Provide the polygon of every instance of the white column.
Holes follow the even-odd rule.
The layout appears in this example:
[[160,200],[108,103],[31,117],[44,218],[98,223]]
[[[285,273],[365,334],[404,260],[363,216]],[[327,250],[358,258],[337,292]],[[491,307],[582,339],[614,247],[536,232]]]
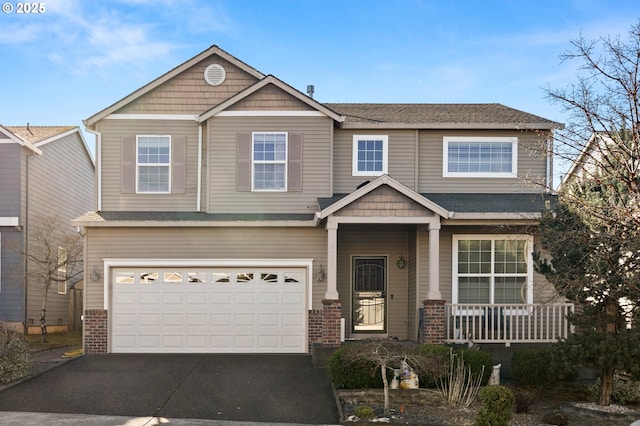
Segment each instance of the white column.
[[442,298],[439,286],[439,267],[440,263],[439,254],[439,232],[441,227],[440,223],[429,223],[429,281],[428,300],[441,300]]
[[328,233],[327,258],[327,287],[325,295],[325,299],[330,300],[339,300],[339,295],[337,289],[337,235],[338,223],[333,221],[329,218],[326,228]]

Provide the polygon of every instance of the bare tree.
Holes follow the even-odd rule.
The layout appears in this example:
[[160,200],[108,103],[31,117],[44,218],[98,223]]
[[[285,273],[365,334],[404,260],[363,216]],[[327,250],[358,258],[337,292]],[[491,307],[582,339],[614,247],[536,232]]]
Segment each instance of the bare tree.
[[538,258],[537,267],[555,287],[558,293],[577,303],[580,309],[572,319],[581,332],[559,346],[567,364],[577,362],[599,368],[602,376],[599,403],[604,406],[610,404],[614,373],[617,369],[640,370],[635,349],[638,331],[635,326],[640,296],[640,22],[631,28],[628,41],[623,41],[618,37],[603,37],[597,40],[587,40],[582,36],[572,42],[573,50],[561,56],[564,61],[580,61],[576,82],[566,88],[547,91],[548,97],[570,113],[570,119],[564,131],[556,133],[555,153],[559,158],[576,159],[569,179],[565,181],[559,192],[560,208],[545,215],[541,221],[542,247],[553,257],[548,261],[542,257]]
[[29,222],[28,237],[28,248],[25,253],[28,264],[27,282],[31,285],[37,286],[42,292],[42,299],[40,320],[42,343],[47,341],[46,315],[49,292],[53,286],[64,285],[68,283],[80,280],[83,273],[83,237],[78,233],[73,231],[71,227],[56,216],[47,217],[41,216],[33,219]]

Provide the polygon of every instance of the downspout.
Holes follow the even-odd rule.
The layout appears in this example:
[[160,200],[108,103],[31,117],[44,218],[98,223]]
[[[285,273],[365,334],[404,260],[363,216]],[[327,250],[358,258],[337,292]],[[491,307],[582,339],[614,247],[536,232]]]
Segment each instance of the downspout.
[[546,171],[546,192],[549,193],[553,191],[552,163],[553,159],[552,157],[553,153],[553,144],[551,138],[548,138],[547,140]]
[[202,160],[203,128],[200,122],[198,129],[198,155],[197,178],[197,202],[196,211],[199,212],[201,211],[201,193],[202,187],[201,189],[202,181]]
[[88,132],[96,136],[95,154],[96,156],[96,200],[97,204],[96,207],[96,211],[102,211],[102,187],[101,164],[101,132],[96,131],[89,128],[85,127]]
[[30,161],[29,161],[33,154],[28,154],[26,157],[26,164],[25,177],[26,181],[25,186],[26,187],[25,194],[25,207],[24,218],[23,235],[24,253],[25,255],[23,269],[24,276],[23,277],[24,283],[23,287],[24,307],[24,331],[25,335],[28,334],[28,284],[28,263],[29,249],[28,238],[29,216],[29,165]]

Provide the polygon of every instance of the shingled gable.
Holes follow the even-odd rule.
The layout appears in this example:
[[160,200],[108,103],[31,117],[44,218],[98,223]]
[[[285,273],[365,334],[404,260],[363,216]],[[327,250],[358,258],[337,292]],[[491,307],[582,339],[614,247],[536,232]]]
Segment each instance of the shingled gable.
[[224,111],[232,105],[253,94],[268,85],[273,85],[312,108],[324,114],[338,122],[343,122],[345,118],[337,113],[285,83],[272,75],[267,76],[253,85],[235,95],[219,105],[216,106],[205,112],[198,117],[198,122],[203,122],[211,117]]
[[32,151],[38,155],[42,155],[42,151],[36,147],[31,143],[19,137],[12,132],[8,129],[1,125],[0,126],[0,133],[4,135],[9,139],[14,142]]
[[221,49],[218,46],[214,45],[209,48],[142,87],[113,104],[83,121],[86,127],[91,128],[95,123],[121,108],[153,90],[203,60],[213,55],[217,55],[258,79],[262,79],[266,76],[257,70]]
[[383,175],[372,181],[362,186],[350,194],[340,199],[316,213],[318,219],[323,219],[335,213],[339,210],[353,203],[381,186],[386,185],[404,195],[418,204],[430,210],[436,214],[444,218],[450,218],[452,213],[445,209],[404,185],[399,182],[388,175]]

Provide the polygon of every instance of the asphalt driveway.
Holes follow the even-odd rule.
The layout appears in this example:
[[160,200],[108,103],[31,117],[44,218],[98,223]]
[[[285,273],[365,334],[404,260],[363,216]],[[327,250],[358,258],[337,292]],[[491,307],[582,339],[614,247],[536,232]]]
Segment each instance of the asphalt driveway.
[[314,368],[310,355],[221,355],[215,354],[195,355],[161,354],[137,355],[111,354],[84,356],[35,378],[0,393],[0,411],[10,411],[89,414],[142,417],[147,416],[257,422],[317,424],[339,424],[339,416],[331,386],[324,369]]

